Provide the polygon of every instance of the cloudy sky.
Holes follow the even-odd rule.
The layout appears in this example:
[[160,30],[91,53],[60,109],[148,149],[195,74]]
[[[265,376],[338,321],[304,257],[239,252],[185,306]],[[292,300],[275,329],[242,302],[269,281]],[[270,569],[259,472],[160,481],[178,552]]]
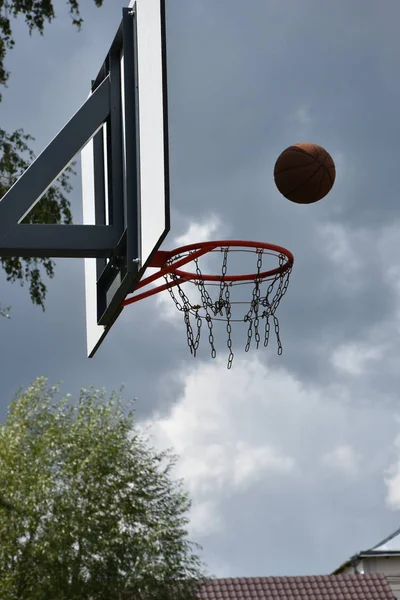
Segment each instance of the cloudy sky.
[[[11,320],[1,319],[1,418],[15,391],[43,373],[71,394],[91,384],[113,390],[124,384],[126,397],[138,397],[138,416],[143,426],[150,426],[156,445],[174,447],[179,456],[178,475],[183,476],[193,499],[191,537],[202,544],[210,571],[219,576],[314,574],[330,572],[354,552],[370,547],[399,526],[400,492],[400,283],[400,204],[398,200],[400,11],[397,0],[336,0],[248,0],[167,0],[172,226],[165,248],[175,247],[179,241],[224,237],[260,240],[286,246],[294,253],[296,262],[288,292],[279,309],[284,354],[278,357],[272,347],[244,354],[240,331],[235,339],[234,367],[227,372],[224,352],[212,361],[207,346],[196,360],[189,354],[181,315],[172,310],[167,298],[153,298],[126,309],[95,357],[86,359],[83,260],[58,260],[55,280],[49,282],[46,313],[31,305],[27,289],[7,283],[0,274],[1,304],[12,305]],[[83,3],[84,28],[79,34],[71,25],[64,2],[57,2],[58,16],[43,36],[29,36],[22,21],[15,23],[16,46],[6,59],[12,74],[1,105],[1,127],[10,131],[20,127],[35,136],[35,152],[41,151],[86,99],[90,82],[103,61],[121,17],[122,0],[106,0],[102,9]],[[331,194],[313,206],[297,206],[284,199],[275,188],[272,175],[275,159],[287,145],[306,140],[326,146],[337,164],[337,180]],[[75,222],[81,222],[80,177],[71,196]]]

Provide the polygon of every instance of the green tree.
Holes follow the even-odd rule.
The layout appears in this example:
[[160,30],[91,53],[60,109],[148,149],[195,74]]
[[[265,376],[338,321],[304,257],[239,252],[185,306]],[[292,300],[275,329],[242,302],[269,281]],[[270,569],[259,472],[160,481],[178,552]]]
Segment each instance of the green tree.
[[[7,52],[15,47],[12,25],[16,18],[23,17],[31,34],[36,31],[43,35],[46,23],[51,23],[56,14],[52,0],[0,0],[0,87],[6,87],[10,74],[5,65]],[[34,138],[20,129],[10,132],[0,128],[0,199],[14,183],[34,158],[33,153],[28,144]],[[50,278],[54,277],[55,262],[48,258],[13,258],[0,258],[0,266],[4,269],[8,281],[13,282],[18,281],[23,285],[28,282],[30,296],[33,303],[45,308],[46,286],[42,277],[42,271]],[[71,168],[63,173],[54,186],[50,188],[24,222],[64,224],[72,223],[70,204],[67,197],[71,189],[70,176],[73,172]],[[83,23],[78,0],[66,0],[70,11],[72,22],[79,30]],[[104,0],[94,0],[96,6],[101,6]],[[4,317],[4,310],[0,310],[0,315]]]
[[48,387],[45,378],[39,378],[25,391],[19,393],[10,405],[7,418],[0,432],[0,597],[9,600],[114,600],[137,599],[188,600],[195,597],[197,587],[204,578],[204,567],[196,553],[196,546],[187,539],[189,501],[180,481],[174,481],[171,474],[176,458],[169,452],[157,452],[136,428],[133,406],[123,404],[119,395],[114,394],[108,399],[105,393],[94,389],[82,390],[78,401],[74,403],[68,396],[58,400],[58,389]]
[[[34,159],[34,155],[27,143],[33,137],[24,134],[22,130],[15,131],[11,134],[7,134],[5,130],[0,129],[0,198],[5,194]],[[31,300],[35,304],[41,306],[43,310],[45,306],[46,288],[41,275],[41,266],[49,278],[54,277],[54,261],[50,258],[40,258],[0,257],[0,264],[6,274],[7,280],[13,282],[18,281],[23,285],[28,281]],[[67,195],[72,190],[69,178],[73,171],[72,167],[68,167],[59,178],[56,185],[51,187],[22,222],[26,223],[67,224],[72,224],[72,216]],[[5,309],[0,310],[0,315],[4,316]]]

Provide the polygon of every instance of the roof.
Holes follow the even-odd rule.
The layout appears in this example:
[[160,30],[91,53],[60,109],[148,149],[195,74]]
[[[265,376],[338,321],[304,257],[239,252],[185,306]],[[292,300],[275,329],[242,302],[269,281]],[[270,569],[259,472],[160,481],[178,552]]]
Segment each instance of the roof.
[[396,552],[400,553],[400,529],[397,529],[396,531],[374,546],[370,551],[375,553],[381,553],[381,552],[385,553],[389,552],[391,553]]
[[383,574],[375,573],[363,575],[332,575],[285,577],[235,578],[211,580],[202,585],[198,594],[199,600],[395,600],[387,579]]
[[340,565],[334,572],[334,574],[338,574],[347,567],[352,564],[356,564],[359,559],[379,556],[381,557],[400,556],[400,529],[398,529],[386,538],[385,538],[370,549],[361,551]]

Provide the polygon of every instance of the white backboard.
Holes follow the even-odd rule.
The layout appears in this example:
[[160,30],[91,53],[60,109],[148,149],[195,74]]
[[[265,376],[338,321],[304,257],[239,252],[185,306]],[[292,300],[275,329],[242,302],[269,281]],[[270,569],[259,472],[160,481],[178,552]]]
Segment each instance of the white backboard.
[[[136,16],[137,46],[137,70],[139,149],[139,192],[140,214],[139,263],[141,267],[145,266],[154,252],[159,247],[169,228],[169,197],[167,95],[165,42],[165,0],[131,0],[130,5]],[[85,259],[86,314],[87,330],[87,348],[88,356],[93,356],[113,323],[114,318],[108,326],[98,326],[97,321],[96,259]],[[83,224],[95,224],[93,140],[83,150],[81,155],[83,207]],[[123,168],[125,177],[130,166],[124,164]],[[121,54],[122,78],[123,76],[123,52]],[[121,79],[122,97],[124,96],[123,78]]]

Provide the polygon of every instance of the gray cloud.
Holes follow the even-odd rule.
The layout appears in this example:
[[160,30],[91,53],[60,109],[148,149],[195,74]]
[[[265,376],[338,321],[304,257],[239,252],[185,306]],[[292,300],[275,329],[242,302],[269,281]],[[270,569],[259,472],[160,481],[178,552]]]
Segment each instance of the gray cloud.
[[[366,548],[398,526],[396,514],[386,508],[383,472],[396,453],[392,445],[398,428],[393,415],[398,409],[399,302],[397,285],[399,220],[397,208],[398,104],[400,89],[396,77],[399,68],[398,3],[388,0],[384,12],[373,0],[340,1],[328,4],[313,0],[231,2],[168,0],[168,39],[171,167],[172,231],[164,247],[168,248],[191,226],[218,217],[224,237],[256,239],[286,246],[296,254],[291,284],[279,310],[284,355],[277,358],[274,347],[244,356],[239,330],[236,338],[235,367],[227,380],[222,352],[220,379],[205,381],[200,405],[221,385],[216,402],[232,393],[229,386],[246,358],[267,365],[270,373],[283,375],[275,394],[283,394],[285,377],[293,376],[306,393],[320,395],[319,410],[298,411],[295,402],[286,412],[271,405],[267,414],[254,401],[258,391],[244,387],[242,393],[253,409],[246,422],[248,440],[260,425],[265,429],[265,443],[278,444],[281,455],[295,456],[302,473],[270,477],[244,490],[233,489],[224,501],[223,528],[202,535],[206,560],[222,575],[255,575],[327,572],[359,548]],[[173,405],[179,407],[192,369],[197,364],[204,373],[211,361],[206,342],[196,364],[188,351],[183,323],[166,317],[165,306],[151,299],[126,309],[94,360],[85,357],[83,262],[59,260],[55,280],[50,282],[46,313],[30,304],[27,290],[1,280],[1,302],[13,306],[11,321],[0,319],[2,339],[2,385],[1,416],[16,390],[44,372],[52,382],[64,381],[63,390],[77,394],[79,387],[93,384],[115,390],[124,382],[127,396],[139,396],[138,415],[149,420],[155,408],[167,419]],[[103,60],[121,16],[122,2],[112,2],[97,10],[89,2],[84,8],[85,23],[82,33],[75,32],[64,9],[42,37],[28,36],[22,23],[16,25],[17,45],[7,61],[12,75],[1,106],[2,128],[24,127],[36,137],[35,151],[46,145],[86,98],[90,82]],[[337,182],[328,197],[314,206],[297,206],[280,197],[271,177],[276,158],[285,147],[303,139],[324,145],[337,162]],[[361,459],[364,471],[351,477],[321,459],[347,443]],[[72,199],[76,223],[81,221],[79,178]],[[378,352],[375,357],[365,358],[366,349]],[[267,387],[266,379],[259,379],[258,386]]]

